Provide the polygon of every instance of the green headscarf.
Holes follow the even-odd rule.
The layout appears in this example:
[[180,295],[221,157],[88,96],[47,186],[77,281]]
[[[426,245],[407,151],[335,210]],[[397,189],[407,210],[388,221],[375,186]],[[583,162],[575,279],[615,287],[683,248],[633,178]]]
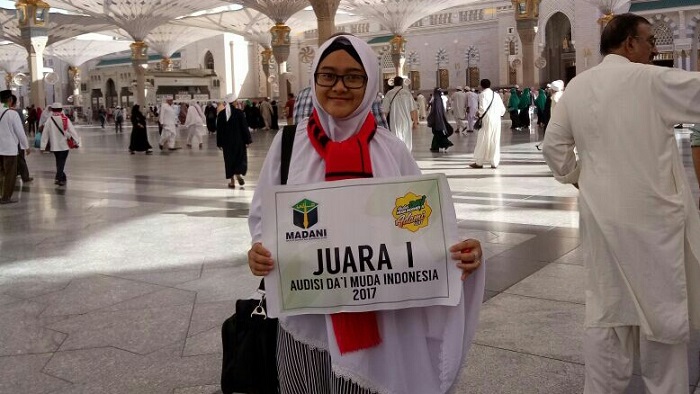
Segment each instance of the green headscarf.
[[518,108],[522,110],[524,109],[528,109],[530,106],[531,101],[531,97],[530,88],[525,88],[522,94],[519,99],[520,100]]
[[546,94],[543,88],[538,90],[538,95],[535,101],[535,103],[537,107],[540,111],[544,111],[546,104]]
[[515,88],[512,88],[510,92],[511,94],[509,99],[508,106],[509,111],[517,110],[519,106],[519,99],[517,91]]

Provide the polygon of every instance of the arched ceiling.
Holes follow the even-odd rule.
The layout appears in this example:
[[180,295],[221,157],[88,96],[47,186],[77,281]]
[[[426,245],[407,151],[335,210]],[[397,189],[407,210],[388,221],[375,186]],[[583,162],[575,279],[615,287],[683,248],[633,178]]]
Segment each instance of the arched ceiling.
[[14,44],[7,44],[3,45],[0,45],[0,68],[7,73],[14,73],[24,68],[27,64],[27,51],[21,46]]
[[[47,45],[83,34],[93,32],[105,30],[113,26],[103,18],[96,18],[80,15],[72,15],[51,13],[47,29],[49,39]],[[0,25],[2,38],[23,46],[19,24],[16,14],[16,10],[0,9]]]
[[77,67],[90,60],[96,58],[113,53],[129,50],[130,41],[124,40],[114,40],[110,41],[100,40],[83,40],[76,37],[53,44],[47,48],[45,54],[51,56],[57,57],[72,66]]
[[230,5],[230,2],[218,0],[101,0],[52,0],[51,5],[75,12],[80,13],[96,18],[109,20],[114,25],[124,30],[135,40],[140,41],[145,39],[150,31],[175,19],[184,16],[200,11],[218,7]]
[[445,9],[457,6],[462,6],[477,2],[479,0],[342,0],[341,7],[355,14],[364,16],[369,19],[373,20],[382,24],[390,31],[395,34],[404,34],[411,25],[422,18]]

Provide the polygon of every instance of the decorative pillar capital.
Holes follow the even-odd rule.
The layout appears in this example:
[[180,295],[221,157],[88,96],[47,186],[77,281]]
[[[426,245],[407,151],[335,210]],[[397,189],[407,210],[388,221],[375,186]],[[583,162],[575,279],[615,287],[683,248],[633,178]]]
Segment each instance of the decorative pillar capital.
[[408,41],[400,35],[396,33],[390,41],[389,40],[391,47],[391,53],[392,55],[396,54],[400,54],[405,55],[405,45]]
[[17,11],[17,17],[20,29],[29,28],[36,28],[34,27],[44,28],[48,25],[50,5],[42,0],[18,0],[15,4]]
[[164,71],[173,71],[173,61],[168,57],[164,57],[160,60],[161,66],[161,70]]
[[141,41],[136,41],[130,44],[131,52],[131,57],[132,61],[141,61],[148,62],[148,56],[147,52],[148,50],[148,46],[145,42]]
[[276,23],[270,30],[272,37],[272,47],[279,46],[287,46],[291,45],[291,39],[290,35],[291,29],[290,27],[282,23]]
[[10,90],[11,89],[14,77],[14,74],[8,72],[5,76],[6,88],[6,89]]
[[539,5],[541,0],[511,0],[515,9],[515,20],[525,20],[538,19],[539,15]]
[[261,52],[262,60],[263,61],[261,61],[263,65],[269,65],[270,64],[272,59],[273,53],[272,49],[268,48],[266,48]]
[[602,17],[597,20],[598,24],[603,28],[605,28],[610,21],[612,20],[615,15],[613,13],[609,13],[602,16]]

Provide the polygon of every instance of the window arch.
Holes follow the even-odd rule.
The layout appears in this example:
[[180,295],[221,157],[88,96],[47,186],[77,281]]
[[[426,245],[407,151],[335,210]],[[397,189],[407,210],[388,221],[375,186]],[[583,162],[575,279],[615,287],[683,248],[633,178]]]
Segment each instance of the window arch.
[[662,21],[656,21],[652,26],[652,31],[656,38],[656,42],[658,46],[673,45],[674,40],[673,37],[673,33],[668,24]]
[[204,57],[204,65],[205,69],[214,70],[214,59],[213,55],[211,51],[207,51]]

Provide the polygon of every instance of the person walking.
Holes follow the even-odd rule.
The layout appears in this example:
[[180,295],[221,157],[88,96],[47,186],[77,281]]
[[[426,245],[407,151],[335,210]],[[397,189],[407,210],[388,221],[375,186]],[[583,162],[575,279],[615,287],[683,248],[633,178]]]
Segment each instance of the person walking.
[[[17,174],[21,179],[23,183],[27,183],[31,182],[35,179],[30,176],[28,166],[26,161],[25,154],[29,154],[31,147],[31,141],[28,149],[22,149],[21,146],[18,146],[17,164]],[[17,103],[18,99],[16,95],[12,94],[11,97],[10,109],[16,112],[20,116],[20,120],[23,125],[24,123],[24,116],[22,112],[16,108]]]
[[294,113],[295,101],[296,103],[295,97],[293,93],[288,93],[288,99],[284,107],[284,112],[286,117],[287,123],[287,125],[295,125],[294,121],[295,117]]
[[121,106],[117,106],[114,112],[115,128],[115,132],[118,133],[123,133],[124,112]]
[[30,150],[28,141],[18,112],[10,109],[12,101],[12,90],[4,90],[0,92],[0,101],[3,105],[0,109],[0,204],[7,204],[19,202],[12,198],[17,178],[17,161],[19,150],[24,150],[28,155]]
[[430,113],[428,116],[428,127],[430,127],[432,131],[433,137],[430,150],[432,152],[446,151],[454,144],[448,139],[453,133],[453,129],[446,117],[445,109],[441,91],[439,88],[435,88],[432,97]]
[[144,152],[148,155],[152,154],[152,148],[148,139],[146,117],[140,112],[140,106],[137,104],[132,107],[131,117],[132,127],[132,131],[130,139],[129,151],[132,156],[136,152]]
[[203,149],[202,135],[206,134],[204,113],[203,112],[197,103],[191,103],[187,109],[184,125],[187,131],[187,147],[191,149],[193,144],[197,144],[200,150]]
[[80,138],[71,121],[63,112],[63,107],[61,103],[56,102],[51,105],[51,109],[52,113],[44,125],[42,134],[41,145],[41,150],[50,150],[54,154],[56,162],[56,166],[55,185],[64,186],[67,182],[67,177],[65,173],[65,166],[69,153],[69,149],[76,148],[80,145]]
[[479,104],[479,95],[472,89],[470,87],[466,93],[467,99],[467,105],[468,109],[467,116],[467,127],[466,132],[469,133],[474,132],[474,126],[478,116]]
[[679,69],[653,66],[651,62],[658,53],[651,23],[641,16],[628,13],[614,16],[602,31],[600,51],[604,58],[600,64],[576,76],[553,111],[543,144],[544,158],[558,181],[579,188],[578,196],[582,252],[584,257],[586,306],[583,346],[585,365],[584,393],[624,393],[631,380],[635,355],[639,355],[644,392],[652,394],[689,393],[688,344],[691,330],[700,328],[700,221],[677,144],[673,126],[680,123],[700,123],[700,106],[695,104],[700,92],[700,74]]
[[179,149],[175,146],[177,137],[178,117],[172,105],[173,103],[173,98],[167,98],[165,103],[162,104],[160,109],[159,120],[162,125],[162,131],[159,142],[159,147],[162,151],[166,146],[169,151],[173,151]]
[[530,114],[530,108],[532,104],[532,97],[530,88],[525,88],[519,98],[518,113],[519,124],[519,128],[522,129],[529,130],[531,121]]
[[272,121],[273,109],[269,101],[269,98],[266,97],[260,104],[259,107],[263,121],[264,126],[263,130],[270,130],[272,125]]
[[[306,315],[279,318],[277,348],[277,362],[281,394],[300,393],[368,394],[378,392],[409,394],[443,394],[453,390],[476,329],[484,288],[484,268],[479,268],[482,250],[478,240],[466,240],[453,245],[451,267],[462,270],[464,284],[459,290],[461,294],[459,305],[451,307],[434,306],[372,312]],[[296,185],[359,177],[394,177],[420,175],[420,169],[402,142],[390,130],[377,125],[370,109],[377,96],[379,68],[375,52],[364,40],[348,35],[340,35],[331,38],[319,48],[312,64],[314,75],[312,116],[297,126],[291,154],[288,183]],[[253,244],[248,253],[248,261],[251,272],[258,277],[268,275],[277,263],[261,240],[263,215],[274,215],[273,210],[263,205],[262,198],[281,182],[281,167],[282,133],[277,133],[263,165],[250,209],[249,226]],[[459,252],[472,247],[472,252]]]
[[217,146],[223,153],[226,178],[230,180],[228,186],[230,188],[235,189],[237,180],[240,186],[246,185],[243,176],[246,176],[248,163],[247,158],[247,146],[252,143],[252,137],[246,119],[245,114],[234,106],[235,96],[233,95],[226,96],[225,108],[218,113],[217,122]]
[[505,114],[506,110],[500,96],[491,89],[491,81],[487,79],[483,79],[480,83],[482,91],[479,95],[479,108],[478,113],[482,118],[482,127],[478,134],[474,155],[475,162],[469,165],[469,167],[478,169],[483,167],[484,163],[490,163],[492,170],[498,167],[500,160],[501,117]]
[[403,77],[397,76],[393,80],[394,86],[385,96],[382,103],[382,112],[385,114],[388,121],[390,130],[396,134],[398,138],[405,143],[410,152],[412,149],[412,137],[413,131],[418,125],[418,120],[417,105],[409,90],[403,86]]

